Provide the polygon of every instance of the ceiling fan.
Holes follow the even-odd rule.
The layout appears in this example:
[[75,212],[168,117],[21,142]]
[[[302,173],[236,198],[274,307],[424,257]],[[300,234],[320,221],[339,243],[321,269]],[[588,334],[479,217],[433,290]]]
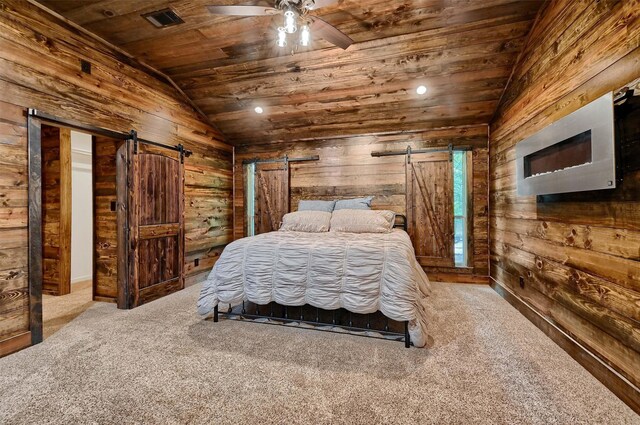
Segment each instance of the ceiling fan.
[[270,16],[283,14],[284,18],[283,25],[277,28],[276,44],[280,47],[285,47],[287,43],[287,34],[293,34],[300,28],[299,44],[303,46],[309,46],[312,33],[317,36],[345,50],[354,42],[351,38],[321,18],[309,14],[310,11],[338,3],[339,0],[276,0],[274,7],[255,5],[226,5],[218,6],[214,5],[206,6],[211,14],[231,16]]

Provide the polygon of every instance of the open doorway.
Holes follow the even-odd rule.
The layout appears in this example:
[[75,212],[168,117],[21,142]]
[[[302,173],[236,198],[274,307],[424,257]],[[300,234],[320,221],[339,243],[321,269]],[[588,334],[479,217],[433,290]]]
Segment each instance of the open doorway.
[[42,312],[43,338],[48,338],[86,310],[96,301],[117,301],[117,271],[116,250],[117,214],[113,205],[116,200],[116,151],[122,141],[56,126],[43,124],[41,128],[42,172]]
[[[28,228],[29,276],[29,321],[32,344],[36,344],[79,315],[96,301],[117,303],[118,308],[132,308],[182,289],[184,284],[184,159],[193,153],[181,144],[170,146],[139,138],[135,130],[121,133],[55,117],[30,108],[27,115],[29,164],[29,224]],[[72,151],[77,144],[75,162]],[[77,175],[74,183],[74,161]],[[86,279],[90,270],[92,279]]]
[[93,200],[92,167],[92,135],[64,128],[42,125],[42,167],[43,185],[42,189],[43,223],[43,335],[45,339],[52,335],[83,312],[93,304],[92,278],[93,274]]

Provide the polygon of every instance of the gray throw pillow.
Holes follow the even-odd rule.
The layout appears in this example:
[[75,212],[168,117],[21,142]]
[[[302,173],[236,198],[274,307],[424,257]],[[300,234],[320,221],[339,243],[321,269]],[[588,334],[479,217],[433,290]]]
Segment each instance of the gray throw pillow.
[[371,203],[374,197],[372,195],[367,197],[342,200],[338,200],[335,205],[334,210],[351,209],[369,210],[371,206]]
[[298,211],[322,211],[331,213],[334,209],[335,201],[311,200],[300,200],[298,206]]

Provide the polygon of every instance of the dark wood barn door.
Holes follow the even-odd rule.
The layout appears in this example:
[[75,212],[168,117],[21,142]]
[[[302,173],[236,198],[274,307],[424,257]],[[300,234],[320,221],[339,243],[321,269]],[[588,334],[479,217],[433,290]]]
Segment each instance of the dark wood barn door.
[[255,233],[259,234],[278,230],[283,216],[289,212],[289,168],[287,164],[281,163],[256,163],[255,168]]
[[407,208],[408,232],[412,240],[418,261],[422,266],[449,267],[454,267],[454,227],[453,204],[453,169],[448,153],[434,153],[412,155],[408,157],[406,165]]
[[118,149],[118,221],[119,257],[118,278],[119,282],[118,303],[119,308],[132,308],[182,289],[184,285],[183,263],[184,253],[184,235],[183,218],[184,198],[183,194],[184,182],[184,171],[182,158],[176,153],[159,148],[151,149],[145,145],[129,141]]

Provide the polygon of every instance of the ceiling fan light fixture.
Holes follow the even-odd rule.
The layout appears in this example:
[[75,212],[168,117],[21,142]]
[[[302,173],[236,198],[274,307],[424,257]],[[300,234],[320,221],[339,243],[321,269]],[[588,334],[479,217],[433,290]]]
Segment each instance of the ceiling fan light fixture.
[[291,34],[296,32],[297,28],[297,17],[295,12],[291,9],[287,9],[284,13],[284,29],[286,33]]
[[[263,0],[260,5],[206,5],[208,12],[213,15],[249,17],[265,17],[279,15],[278,20],[283,19],[281,27],[286,34],[294,34],[298,29],[298,25],[313,28],[313,39],[323,39],[335,46],[345,50],[355,42],[351,38],[333,25],[318,16],[309,14],[308,11],[341,4],[341,0],[270,0],[275,3],[272,7],[265,5]],[[310,31],[308,36],[299,37],[295,42],[294,48],[291,53],[295,54],[295,47],[311,42]],[[286,43],[286,35],[284,41],[278,33],[279,38],[275,40],[278,45],[284,47]]]
[[300,45],[305,47],[309,46],[310,42],[310,35],[311,37],[309,26],[305,24],[301,27],[300,38]]
[[286,46],[287,42],[286,41],[286,33],[284,28],[283,27],[279,27],[278,29],[278,33],[276,41],[276,45],[281,48]]

